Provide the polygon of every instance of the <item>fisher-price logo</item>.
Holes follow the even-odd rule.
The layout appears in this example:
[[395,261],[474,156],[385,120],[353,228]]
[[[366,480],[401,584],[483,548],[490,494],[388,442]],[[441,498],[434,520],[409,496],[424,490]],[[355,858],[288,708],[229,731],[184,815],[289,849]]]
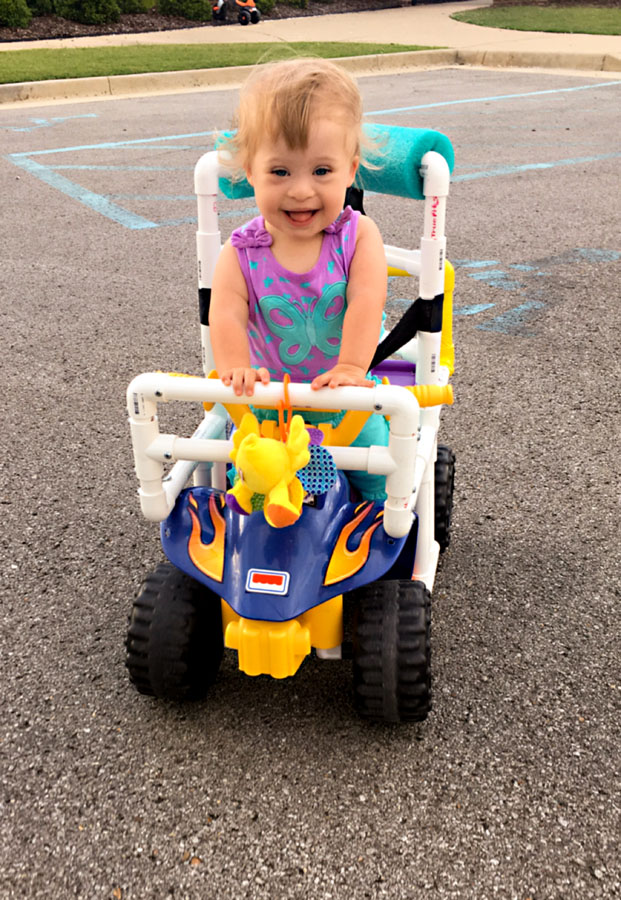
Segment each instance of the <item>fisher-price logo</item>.
[[267,593],[283,595],[287,595],[290,576],[288,572],[272,570],[254,569],[248,570],[246,584],[246,591],[250,592]]

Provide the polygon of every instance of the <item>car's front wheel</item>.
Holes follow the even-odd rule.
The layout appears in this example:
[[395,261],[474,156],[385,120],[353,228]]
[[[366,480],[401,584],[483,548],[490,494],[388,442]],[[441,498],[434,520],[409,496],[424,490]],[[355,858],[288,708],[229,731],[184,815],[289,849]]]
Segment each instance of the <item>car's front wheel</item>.
[[133,605],[126,641],[126,663],[130,679],[140,693],[171,700],[188,700],[202,698],[216,678],[223,654],[222,620],[220,599],[211,591],[169,563],[161,563],[147,577]]
[[431,708],[431,651],[430,647],[431,597],[424,583],[416,581],[377,581],[354,592],[353,635],[353,669],[355,706],[362,717],[376,721],[391,723],[419,721],[424,720]]

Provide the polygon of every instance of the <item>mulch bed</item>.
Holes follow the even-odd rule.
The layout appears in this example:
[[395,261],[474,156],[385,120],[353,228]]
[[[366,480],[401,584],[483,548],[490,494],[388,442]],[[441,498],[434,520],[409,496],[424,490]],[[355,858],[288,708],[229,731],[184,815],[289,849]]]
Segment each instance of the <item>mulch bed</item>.
[[[119,22],[100,25],[86,25],[66,20],[56,16],[33,17],[28,28],[18,29],[0,28],[0,42],[23,41],[34,41],[53,38],[66,38],[112,34],[125,34],[162,31],[200,27],[210,23],[192,21],[179,17],[160,15],[154,12],[121,15]],[[322,2],[315,0],[309,0],[306,9],[278,2],[267,19],[277,19],[389,8],[410,5],[411,0],[326,0]],[[232,11],[229,15],[229,23],[233,24],[236,20]],[[338,40],[338,34],[333,37]]]

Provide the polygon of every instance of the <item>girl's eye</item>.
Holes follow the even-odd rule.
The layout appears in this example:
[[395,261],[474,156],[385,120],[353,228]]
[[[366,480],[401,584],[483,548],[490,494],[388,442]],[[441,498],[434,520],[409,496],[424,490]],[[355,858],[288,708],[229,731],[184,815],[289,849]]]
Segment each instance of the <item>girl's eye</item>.
[[319,176],[323,176],[329,174],[331,170],[327,167],[323,166],[319,167],[316,167],[315,174]]
[[285,177],[288,173],[286,169],[282,168],[275,168],[273,169],[272,170],[272,174],[275,175],[279,177]]

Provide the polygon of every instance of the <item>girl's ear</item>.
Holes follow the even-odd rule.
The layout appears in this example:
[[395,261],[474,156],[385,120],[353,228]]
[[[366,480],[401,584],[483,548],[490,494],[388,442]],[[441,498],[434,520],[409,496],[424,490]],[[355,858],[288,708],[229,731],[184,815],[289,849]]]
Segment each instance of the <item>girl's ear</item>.
[[349,175],[349,180],[348,187],[351,187],[355,179],[356,174],[358,170],[360,162],[360,156],[355,156],[352,161],[351,167]]
[[250,185],[254,187],[253,181],[252,178],[252,173],[250,167],[249,167],[245,169],[245,173],[247,181],[251,184]]

